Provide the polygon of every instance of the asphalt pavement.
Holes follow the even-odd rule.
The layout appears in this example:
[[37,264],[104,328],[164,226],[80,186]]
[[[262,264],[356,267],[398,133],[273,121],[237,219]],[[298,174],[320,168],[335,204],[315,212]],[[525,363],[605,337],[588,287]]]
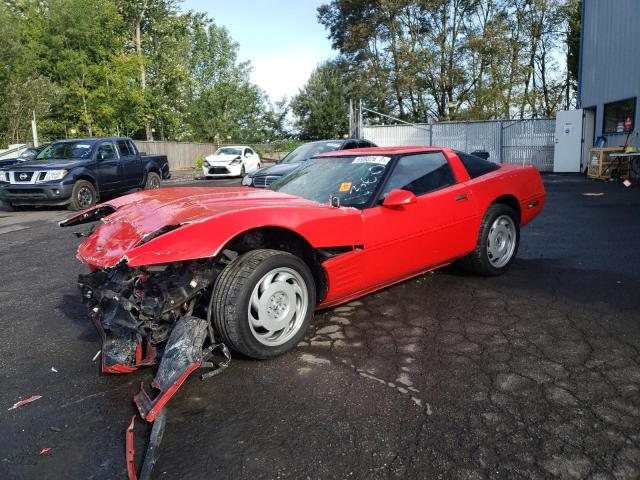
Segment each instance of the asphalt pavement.
[[[640,190],[576,177],[546,175],[548,198],[544,213],[522,231],[521,248],[510,272],[498,278],[480,278],[449,267],[316,315],[312,330],[296,350],[275,360],[259,362],[237,357],[222,375],[203,382],[194,374],[169,404],[167,425],[154,478],[224,479],[543,478],[640,479]],[[124,432],[135,411],[132,401],[141,381],[150,381],[152,369],[121,376],[100,374],[94,356],[101,346],[75,289],[76,275],[85,270],[73,256],[80,240],[56,223],[70,213],[61,209],[34,209],[16,212],[0,211],[0,478],[126,479]],[[139,419],[136,428],[139,454],[143,449],[149,426]],[[21,408],[8,410],[15,402],[36,394],[43,397]],[[187,177],[170,183],[232,184],[228,181],[192,181]]]

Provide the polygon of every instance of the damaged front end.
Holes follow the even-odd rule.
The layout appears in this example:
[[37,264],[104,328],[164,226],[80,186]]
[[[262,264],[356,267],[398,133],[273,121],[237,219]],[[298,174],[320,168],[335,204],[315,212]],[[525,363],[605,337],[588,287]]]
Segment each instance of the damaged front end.
[[193,261],[176,264],[158,265],[141,268],[130,268],[124,262],[113,268],[98,270],[79,276],[78,285],[83,298],[88,306],[89,314],[102,338],[102,371],[108,373],[129,373],[140,367],[156,364],[162,354],[163,346],[179,319],[186,315],[199,315],[206,318],[207,303],[202,294],[209,291],[219,270],[211,261]]
[[[216,375],[229,365],[231,358],[226,346],[215,341],[210,315],[210,301],[213,284],[219,273],[233,257],[225,252],[217,258],[133,268],[122,262],[113,268],[95,269],[91,273],[79,275],[78,285],[92,320],[102,338],[101,365],[104,373],[129,373],[143,366],[160,364],[150,387],[159,392],[152,397],[143,385],[133,399],[142,418],[154,423],[140,478],[149,478],[156,458],[166,419],[165,405],[190,375],[199,368],[209,368],[208,372],[202,375],[203,379]],[[127,469],[130,480],[137,478],[134,458],[133,435],[134,419],[127,429],[126,441]],[[222,360],[219,364],[212,361],[214,354],[221,356]]]
[[224,357],[224,362],[217,367],[227,367],[230,357],[227,348],[222,344],[216,343],[208,313],[211,288],[215,279],[228,260],[207,259],[171,264],[132,268],[123,262],[115,267],[79,275],[78,285],[92,320],[102,338],[101,365],[104,373],[128,373],[136,370],[140,367],[160,364],[157,374],[151,385],[161,392],[153,399],[143,390],[134,398],[143,419],[151,421],[191,373],[201,367],[216,367],[209,359],[217,349]]

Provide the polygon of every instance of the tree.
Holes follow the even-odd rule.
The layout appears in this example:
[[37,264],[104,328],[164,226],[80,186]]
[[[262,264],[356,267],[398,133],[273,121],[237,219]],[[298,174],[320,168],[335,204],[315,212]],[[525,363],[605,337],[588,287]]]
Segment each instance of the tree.
[[334,138],[339,138],[348,133],[348,114],[349,92],[342,80],[343,72],[339,65],[334,62],[327,62],[318,66],[311,75],[307,83],[291,101],[291,108],[296,117],[296,126],[299,130],[299,137],[305,140],[316,140]]
[[232,40],[227,30],[207,20],[197,24],[194,28],[190,57],[191,83],[191,108],[188,121],[194,136],[217,143],[222,143],[254,140],[259,138],[258,132],[261,125],[261,118],[265,108],[265,101],[263,93],[249,81],[250,65],[246,62],[238,62],[237,58],[238,44]]
[[318,20],[329,30],[329,37],[343,60],[359,67],[371,95],[364,98],[370,108],[408,120],[422,122],[432,118],[438,120],[524,116],[551,116],[559,106],[559,94],[566,84],[562,69],[556,60],[562,47],[566,24],[565,3],[578,0],[361,0],[334,0],[318,8]]

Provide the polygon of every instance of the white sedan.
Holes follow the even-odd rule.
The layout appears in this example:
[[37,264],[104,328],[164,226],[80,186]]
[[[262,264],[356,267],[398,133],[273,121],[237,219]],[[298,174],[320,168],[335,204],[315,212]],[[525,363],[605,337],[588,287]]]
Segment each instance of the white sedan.
[[242,177],[246,174],[254,171],[261,167],[260,156],[247,146],[226,146],[220,148],[213,154],[206,157],[202,168],[205,177]]

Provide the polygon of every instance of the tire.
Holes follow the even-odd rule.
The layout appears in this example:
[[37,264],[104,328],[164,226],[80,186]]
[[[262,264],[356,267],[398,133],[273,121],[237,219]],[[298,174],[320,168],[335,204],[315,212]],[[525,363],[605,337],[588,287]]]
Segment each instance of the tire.
[[[507,271],[516,256],[519,245],[520,233],[518,216],[511,207],[500,204],[492,204],[486,211],[481,224],[476,247],[471,253],[459,262],[462,267],[477,274],[485,276],[498,276]],[[494,248],[498,243],[498,249]]]
[[[211,310],[215,327],[224,342],[235,351],[255,359],[264,359],[276,357],[294,348],[304,336],[313,317],[316,304],[316,291],[313,276],[308,266],[298,257],[286,252],[267,249],[259,249],[243,254],[232,261],[217,277],[209,306]],[[259,305],[259,309],[252,306],[252,298]],[[264,291],[260,293],[260,286],[265,287]],[[256,321],[252,322],[250,317],[254,317]]]
[[246,172],[245,166],[243,165],[242,165],[240,173],[240,178],[243,178],[245,176]]
[[159,175],[154,172],[150,172],[147,174],[147,178],[145,184],[144,190],[157,189],[161,187],[161,179]]
[[95,187],[89,181],[83,180],[78,180],[74,185],[72,191],[69,207],[72,210],[84,210],[95,205],[97,201],[97,196]]

